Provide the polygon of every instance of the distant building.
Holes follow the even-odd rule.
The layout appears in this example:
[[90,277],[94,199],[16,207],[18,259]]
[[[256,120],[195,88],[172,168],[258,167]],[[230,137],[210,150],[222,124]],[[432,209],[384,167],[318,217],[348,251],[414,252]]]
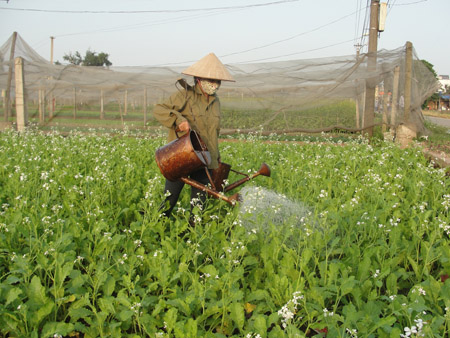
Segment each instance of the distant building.
[[448,75],[440,75],[439,74],[438,79],[441,84],[441,89],[439,90],[445,93],[446,89],[445,91],[446,86],[450,88],[450,76]]

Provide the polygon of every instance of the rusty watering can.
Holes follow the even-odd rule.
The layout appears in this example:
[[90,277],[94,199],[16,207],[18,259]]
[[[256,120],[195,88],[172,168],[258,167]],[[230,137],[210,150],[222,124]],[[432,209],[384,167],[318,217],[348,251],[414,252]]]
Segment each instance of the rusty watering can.
[[[267,164],[263,163],[258,171],[251,175],[244,174],[231,169],[231,165],[221,162],[219,164],[219,168],[213,170],[211,174],[206,167],[211,163],[211,156],[205,144],[198,133],[191,129],[189,132],[164,146],[157,149],[155,155],[157,164],[161,172],[165,178],[171,181],[175,181],[180,180],[198,189],[205,191],[212,197],[223,200],[234,206],[240,199],[240,195],[237,193],[231,196],[227,196],[223,194],[260,175],[266,176],[270,177],[270,169]],[[204,167],[212,187],[207,186],[192,179],[187,176],[191,173]],[[224,185],[227,180],[230,170],[245,177],[229,185]]]

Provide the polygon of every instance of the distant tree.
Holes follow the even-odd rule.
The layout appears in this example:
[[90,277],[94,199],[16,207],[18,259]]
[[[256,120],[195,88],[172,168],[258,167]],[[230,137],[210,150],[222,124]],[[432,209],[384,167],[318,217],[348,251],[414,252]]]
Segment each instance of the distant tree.
[[63,59],[71,64],[85,66],[102,66],[108,67],[112,65],[108,58],[109,58],[109,54],[102,52],[98,54],[88,49],[83,58],[77,50],[74,54],[70,53],[63,56]]
[[[423,109],[427,108],[428,104],[430,101],[437,102],[439,99],[439,94],[437,93],[433,93],[430,97],[426,99],[422,105],[422,109]],[[425,60],[421,60],[421,61],[432,73],[437,80],[438,78],[437,74],[433,67],[435,66],[429,62]]]

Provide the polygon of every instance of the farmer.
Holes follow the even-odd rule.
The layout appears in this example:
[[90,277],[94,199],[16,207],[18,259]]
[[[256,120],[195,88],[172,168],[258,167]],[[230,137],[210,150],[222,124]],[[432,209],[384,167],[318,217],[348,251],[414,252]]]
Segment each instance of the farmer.
[[[221,112],[219,99],[216,93],[222,81],[235,81],[231,75],[215,54],[210,53],[183,71],[182,74],[194,76],[194,86],[188,85],[184,79],[178,80],[176,84],[177,90],[166,102],[156,105],[154,109],[154,117],[164,126],[169,128],[168,141],[172,141],[186,133],[191,129],[197,132],[206,145],[212,158],[208,170],[216,169],[219,165],[219,156],[218,138],[220,130],[220,122]],[[166,179],[164,188],[166,198],[160,208],[165,216],[169,216],[177,202],[184,185],[182,181],[170,181]],[[206,192],[191,186],[191,210],[194,205],[202,205],[206,199]],[[189,174],[190,178],[205,185],[209,183],[208,176],[204,168]]]

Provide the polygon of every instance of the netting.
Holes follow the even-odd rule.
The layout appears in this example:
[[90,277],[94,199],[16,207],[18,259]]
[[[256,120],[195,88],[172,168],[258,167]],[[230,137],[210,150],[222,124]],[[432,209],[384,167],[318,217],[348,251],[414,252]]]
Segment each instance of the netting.
[[[410,113],[405,117],[404,107],[406,70],[406,46],[391,50],[380,50],[374,55],[367,54],[262,63],[226,64],[236,83],[223,82],[219,92],[222,108],[222,133],[228,133],[240,130],[270,133],[303,132],[317,132],[340,127],[350,130],[362,129],[367,124],[364,120],[365,96],[368,82],[376,84],[375,99],[375,122],[393,126],[412,121],[419,131],[423,129],[422,104],[438,87],[438,82],[432,73],[427,69],[414,52],[412,64]],[[175,81],[182,77],[181,72],[185,67],[112,67],[108,68],[67,65],[53,65],[37,54],[18,34],[14,50],[14,57],[21,56],[24,60],[25,91],[30,120],[36,119],[41,125],[49,124],[58,119],[91,119],[106,120],[120,117],[123,126],[126,121],[133,121],[132,125],[138,128],[152,129],[158,126],[151,113],[153,106],[169,97],[176,90]],[[0,85],[3,101],[8,84],[12,37],[0,49]],[[369,69],[369,59],[376,57],[376,67]],[[14,102],[14,79],[10,88],[12,102]],[[193,82],[192,78],[186,78],[189,83]],[[3,103],[3,112],[7,109]],[[11,111],[14,117],[14,106]]]

